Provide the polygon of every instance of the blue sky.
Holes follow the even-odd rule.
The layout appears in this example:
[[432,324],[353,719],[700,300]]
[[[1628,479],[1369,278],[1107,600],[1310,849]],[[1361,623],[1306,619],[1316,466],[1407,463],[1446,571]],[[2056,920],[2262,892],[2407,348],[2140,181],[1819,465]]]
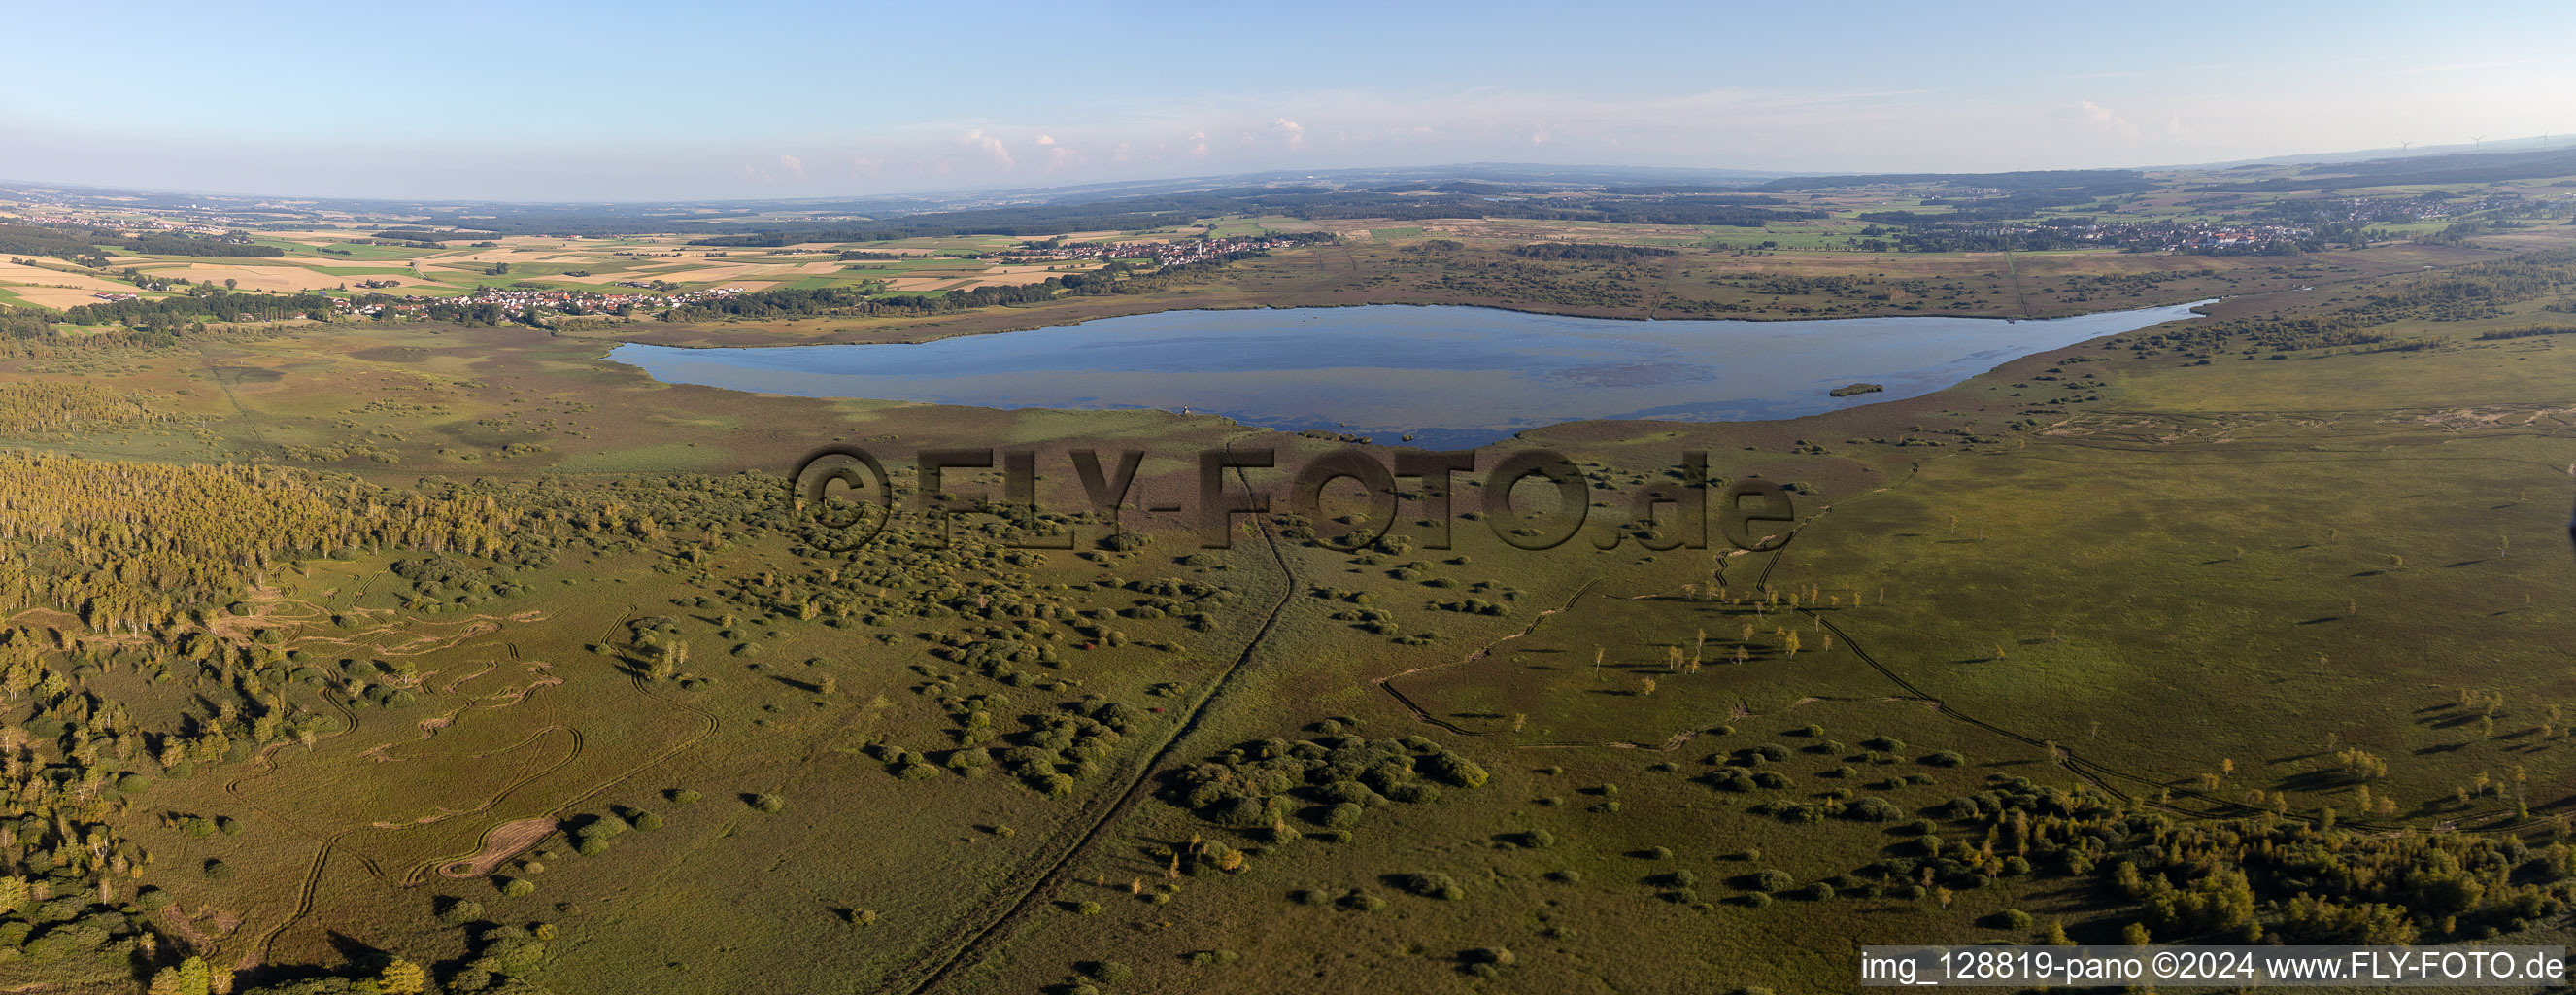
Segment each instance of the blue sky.
[[0,65],[0,178],[233,192],[531,200],[842,196],[1291,169],[1491,161],[1827,170],[1981,170],[2165,164],[2576,131],[2576,4],[1509,4],[654,3],[613,4],[11,4],[0,18],[23,40]]

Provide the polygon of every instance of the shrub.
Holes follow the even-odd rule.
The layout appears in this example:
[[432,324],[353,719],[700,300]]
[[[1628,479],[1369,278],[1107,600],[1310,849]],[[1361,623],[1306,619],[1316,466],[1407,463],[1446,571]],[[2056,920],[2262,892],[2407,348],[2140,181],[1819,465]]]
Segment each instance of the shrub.
[[1083,975],[1104,984],[1115,984],[1125,981],[1133,975],[1133,969],[1121,962],[1113,961],[1092,961],[1081,964],[1078,968]]
[[1320,820],[1321,824],[1329,828],[1344,829],[1355,827],[1360,823],[1363,813],[1362,807],[1356,803],[1342,802],[1331,806]]
[[1382,910],[1386,904],[1382,898],[1362,892],[1354,891],[1342,898],[1341,905],[1347,909],[1364,912],[1374,912]]
[[670,791],[666,794],[673,802],[683,804],[691,804],[700,800],[702,796],[695,790],[682,788]]
[[750,806],[764,813],[776,813],[782,810],[784,805],[783,799],[774,794],[764,793],[759,793],[751,796],[748,800]]
[[1963,766],[1967,762],[1964,756],[1954,751],[1943,750],[1922,757],[1920,762],[1933,766],[1951,768]]
[[1784,891],[1794,886],[1794,878],[1786,872],[1776,869],[1764,869],[1748,876],[1748,887],[1755,892],[1773,892]]
[[510,877],[500,879],[499,890],[505,897],[525,897],[532,894],[537,890],[535,883],[524,878]]
[[1985,925],[1991,928],[2024,931],[2033,927],[2034,919],[2029,913],[2016,909],[2005,909],[1986,917]]
[[460,898],[444,899],[444,904],[437,914],[437,918],[441,923],[451,926],[457,926],[480,919],[484,913],[483,907],[477,902]]
[[1903,813],[1901,808],[1883,799],[1872,797],[1860,799],[1844,808],[1845,817],[1856,821],[1873,822],[1887,822],[1900,818]]
[[1455,880],[1446,874],[1434,872],[1416,872],[1397,876],[1394,882],[1401,888],[1416,895],[1444,900],[1457,900],[1463,898],[1465,893]]

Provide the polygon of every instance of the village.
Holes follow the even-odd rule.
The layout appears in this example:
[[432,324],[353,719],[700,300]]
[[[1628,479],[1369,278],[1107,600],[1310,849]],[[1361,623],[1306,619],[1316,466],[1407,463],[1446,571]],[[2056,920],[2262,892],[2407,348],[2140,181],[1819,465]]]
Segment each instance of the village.
[[995,252],[993,257],[1008,259],[1099,260],[1148,258],[1161,267],[1177,267],[1221,258],[1236,253],[1281,248],[1297,244],[1301,240],[1272,236],[1151,241],[1094,242],[1063,245],[1040,244],[1029,247]]
[[662,308],[724,298],[745,292],[739,287],[721,287],[667,294],[608,294],[569,290],[482,287],[467,295],[455,297],[406,296],[397,301],[376,300],[361,304],[346,298],[333,298],[340,312],[371,317],[386,313],[418,317],[433,308],[493,306],[511,314],[540,309],[570,314],[622,313],[635,308]]

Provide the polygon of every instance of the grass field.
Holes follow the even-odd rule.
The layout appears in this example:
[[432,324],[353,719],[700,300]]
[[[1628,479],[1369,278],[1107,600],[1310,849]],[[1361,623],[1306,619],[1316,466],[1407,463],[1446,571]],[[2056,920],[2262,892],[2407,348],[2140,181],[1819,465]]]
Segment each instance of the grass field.
[[[2422,941],[2564,942],[2569,675],[2557,667],[2575,590],[2563,544],[2576,359],[2564,335],[2480,338],[2563,325],[2563,289],[2478,293],[2483,308],[2446,310],[2418,299],[2518,252],[2569,286],[2566,226],[2283,257],[2094,252],[1876,253],[1699,249],[1719,226],[1361,219],[1313,223],[1358,237],[1250,258],[1155,290],[925,316],[523,327],[332,321],[215,329],[177,345],[122,341],[111,325],[0,357],[0,442],[48,456],[0,460],[1,505],[36,566],[1,573],[0,705],[26,794],[6,828],[0,983],[125,991],[150,976],[139,930],[263,984],[413,960],[456,991],[524,975],[556,991],[879,991],[1280,990],[1845,991],[1859,944],[2028,940],[2052,923],[2091,943],[2152,923],[2156,940],[2313,939],[2294,893],[2403,905],[2382,928]],[[1293,515],[1239,517],[1225,549],[1204,549],[1194,517],[1200,450],[1269,446],[1292,468],[1341,445],[1164,411],[1011,411],[749,394],[659,383],[603,357],[620,340],[685,345],[920,340],[1175,308],[1465,302],[1579,314],[1777,318],[1912,313],[2039,317],[2216,297],[2210,318],[2022,357],[1941,393],[1784,422],[1559,424],[1478,455],[1544,446],[1578,461],[1606,518],[1693,450],[1719,479],[1787,488],[1795,539],[1779,551],[1507,546],[1509,522],[1457,519],[1455,549],[1430,549],[1410,492],[1397,538],[1353,552],[1314,541]],[[411,293],[460,292],[485,279],[597,287],[624,278],[817,286],[882,278],[904,294],[1049,271],[942,255],[1014,239],[907,239],[903,261],[521,236],[484,249],[134,263],[305,282],[391,274]],[[872,447],[908,490],[913,452],[1003,444],[1035,450],[1061,550],[1004,546],[1027,521],[907,519],[879,546],[827,553],[779,479],[820,444]],[[1151,452],[1115,525],[1088,512],[1070,450],[1135,446]],[[110,487],[57,487],[176,466],[212,469],[124,528]],[[2475,888],[2365,891],[2317,872],[2386,851],[2414,882],[2472,866]],[[2120,866],[2189,888],[2250,874],[2245,917],[2188,916]],[[143,533],[235,538],[124,556],[130,571],[191,567],[146,585],[79,559]],[[272,508],[407,530],[307,549]],[[1532,259],[1518,245],[1596,242],[1681,249],[1615,260]],[[2275,328],[2371,306],[2367,339]],[[943,491],[999,493],[998,473],[958,470]],[[1293,223],[1203,218],[1220,235]],[[1325,520],[1368,514],[1336,491]]]

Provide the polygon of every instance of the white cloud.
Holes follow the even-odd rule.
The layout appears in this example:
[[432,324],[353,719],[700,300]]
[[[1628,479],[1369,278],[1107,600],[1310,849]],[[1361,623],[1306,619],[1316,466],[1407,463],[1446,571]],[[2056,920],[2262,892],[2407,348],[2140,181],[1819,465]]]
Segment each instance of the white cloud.
[[796,179],[802,180],[806,174],[802,160],[790,154],[781,154],[778,158],[779,164],[784,172]]
[[1015,161],[1002,139],[988,134],[981,129],[969,129],[958,140],[958,144],[971,152],[978,152],[1001,170],[1007,170],[1015,168]]
[[1303,149],[1305,145],[1305,131],[1304,126],[1280,116],[1270,121],[1270,128],[1283,136],[1288,147],[1293,150]]
[[2108,108],[2088,100],[2081,100],[2073,112],[2100,135],[2108,137],[2126,145],[2137,145],[2142,137],[2140,129]]

